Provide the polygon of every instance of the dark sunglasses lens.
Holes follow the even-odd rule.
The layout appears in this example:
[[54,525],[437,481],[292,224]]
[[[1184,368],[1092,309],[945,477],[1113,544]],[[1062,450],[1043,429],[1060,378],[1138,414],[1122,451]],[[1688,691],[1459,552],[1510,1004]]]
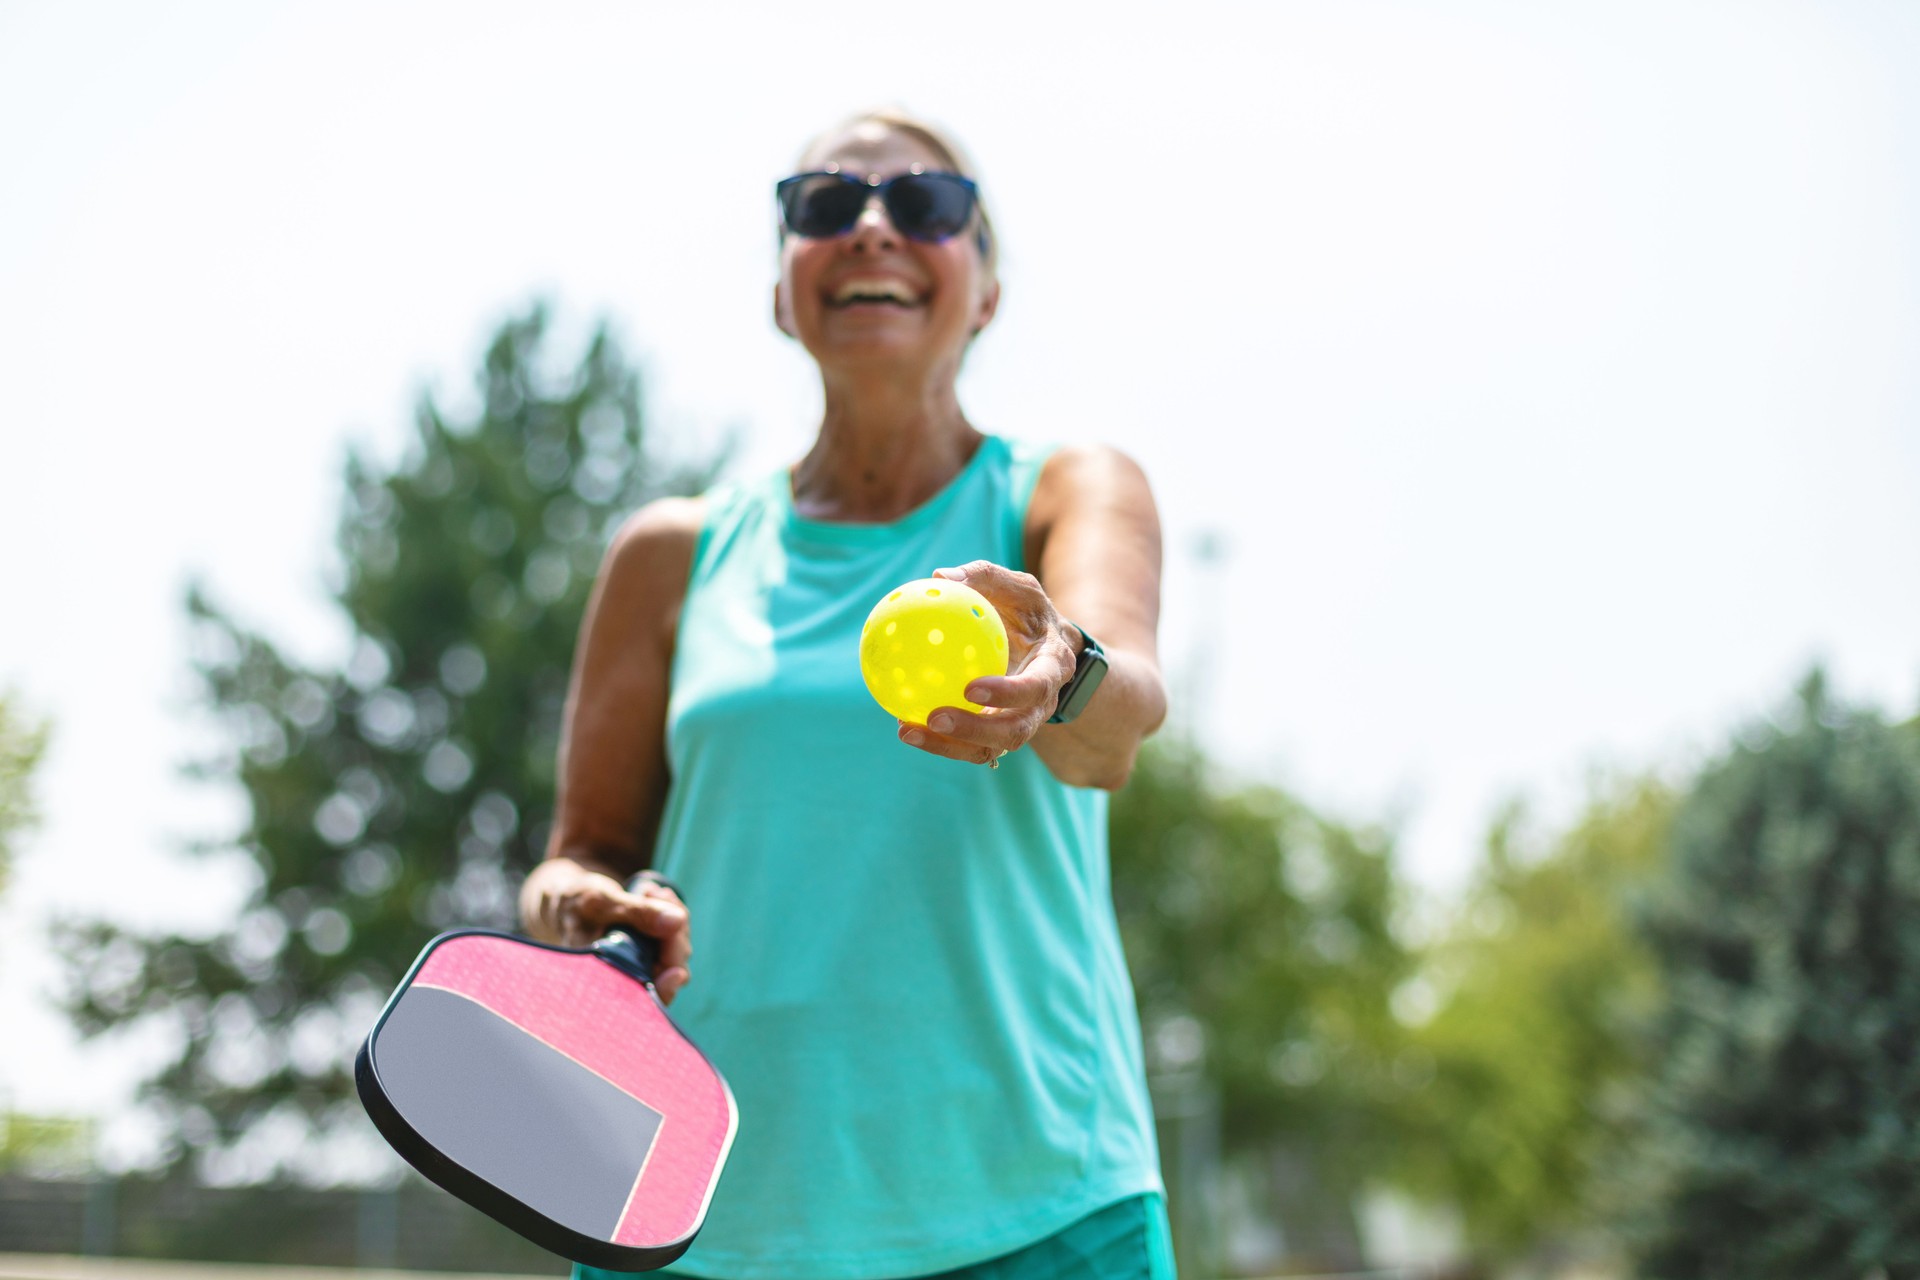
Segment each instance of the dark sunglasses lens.
[[891,182],[886,193],[886,207],[890,219],[902,234],[921,240],[943,240],[964,230],[972,217],[975,193],[967,181],[953,174],[904,174]]
[[791,232],[806,237],[828,237],[842,234],[853,226],[866,202],[868,191],[864,185],[833,175],[811,175],[779,184],[779,196],[784,222]]

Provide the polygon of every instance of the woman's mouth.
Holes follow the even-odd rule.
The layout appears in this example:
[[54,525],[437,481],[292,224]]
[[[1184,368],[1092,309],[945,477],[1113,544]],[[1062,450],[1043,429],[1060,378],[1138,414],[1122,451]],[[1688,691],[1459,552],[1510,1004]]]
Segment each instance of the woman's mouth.
[[827,300],[827,306],[841,308],[864,305],[878,305],[908,308],[919,306],[924,300],[920,292],[902,281],[888,278],[857,278],[845,282],[832,291]]

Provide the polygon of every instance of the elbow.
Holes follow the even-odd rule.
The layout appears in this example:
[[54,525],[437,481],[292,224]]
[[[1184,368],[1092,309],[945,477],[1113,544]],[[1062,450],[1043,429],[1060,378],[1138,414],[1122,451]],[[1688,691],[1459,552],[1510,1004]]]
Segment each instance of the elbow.
[[1072,775],[1060,779],[1070,785],[1113,792],[1122,789],[1130,778],[1138,756],[1139,746],[1135,743],[1124,751],[1095,760],[1084,760],[1077,769],[1072,770]]

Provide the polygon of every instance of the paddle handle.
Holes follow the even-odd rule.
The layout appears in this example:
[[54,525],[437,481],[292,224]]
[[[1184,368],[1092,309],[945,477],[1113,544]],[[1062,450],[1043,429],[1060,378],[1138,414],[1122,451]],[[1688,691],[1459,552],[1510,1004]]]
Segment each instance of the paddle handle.
[[643,983],[651,985],[659,957],[659,944],[656,938],[624,928],[616,928],[594,943],[592,949],[599,956]]
[[[593,950],[603,958],[642,982],[651,985],[659,963],[660,945],[657,938],[622,926],[612,930],[594,944]],[[662,884],[684,899],[677,885],[660,874],[649,869],[636,874],[628,883],[629,892],[635,892],[644,881]]]

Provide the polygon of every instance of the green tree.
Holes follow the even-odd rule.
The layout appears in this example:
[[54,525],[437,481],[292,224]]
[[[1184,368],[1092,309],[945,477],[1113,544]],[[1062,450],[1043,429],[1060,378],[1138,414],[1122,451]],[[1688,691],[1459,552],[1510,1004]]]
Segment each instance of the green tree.
[[426,397],[408,457],[389,474],[353,453],[346,464],[337,601],[355,638],[351,659],[335,669],[302,666],[194,589],[187,604],[196,633],[196,671],[229,750],[199,768],[243,788],[248,804],[244,830],[208,849],[237,852],[254,871],[253,891],[233,926],[212,937],[138,935],[99,921],[66,926],[70,1014],[87,1034],[161,1019],[173,1024],[177,1049],[145,1085],[143,1096],[172,1139],[172,1159],[193,1155],[202,1174],[225,1182],[287,1174],[327,1177],[307,1156],[367,1148],[368,1130],[350,1085],[352,1048],[429,933],[456,925],[511,927],[518,880],[542,854],[553,803],[557,735],[575,635],[602,548],[623,515],[653,495],[697,489],[703,470],[662,468],[645,455],[638,377],[603,329],[570,373],[553,372],[542,309],[504,325],[484,356],[477,418],[454,424]]
[[[18,837],[36,824],[39,815],[32,791],[32,776],[43,755],[47,739],[47,725],[29,721],[13,693],[0,693],[0,893],[4,890],[16,854]],[[70,1166],[85,1131],[78,1121],[0,1111],[0,1171],[66,1159]]]
[[37,1115],[18,1112],[0,1113],[0,1172],[23,1172],[30,1175],[71,1174],[87,1167],[94,1126],[88,1121],[78,1117]]
[[1600,782],[1571,828],[1549,836],[1531,834],[1524,808],[1515,805],[1493,826],[1484,863],[1451,925],[1427,950],[1423,968],[1436,1008],[1413,1037],[1432,1063],[1432,1087],[1408,1098],[1405,1142],[1395,1163],[1403,1183],[1461,1211],[1469,1245],[1484,1257],[1508,1257],[1576,1235],[1601,1221],[1628,1103],[1643,1073],[1639,1038],[1657,1005],[1659,990],[1650,951],[1633,928],[1632,903],[1662,866],[1675,798],[1673,788],[1653,777],[1625,777]]
[[1656,1077],[1640,1168],[1650,1192],[1640,1243],[1641,1272],[1650,1277],[1821,1280],[1920,1276],[1920,1199],[1913,1188],[1920,1157],[1920,905],[1920,741],[1869,712],[1839,704],[1816,672],[1783,715],[1751,731],[1704,774],[1675,819],[1672,877],[1646,919],[1670,998],[1653,1040]]
[[1412,975],[1413,959],[1392,928],[1402,900],[1386,836],[1325,819],[1277,788],[1221,785],[1191,745],[1172,740],[1149,745],[1129,786],[1115,798],[1112,828],[1114,895],[1146,1034],[1150,1073],[1161,1080],[1195,1077],[1218,1097],[1223,1159],[1261,1190],[1297,1258],[1345,1268],[1359,1262],[1359,1236],[1352,1212],[1357,1195],[1389,1165],[1404,1095],[1424,1087],[1429,1071],[1392,1012],[1393,994]]
[[30,722],[20,708],[13,694],[0,694],[0,890],[4,890],[17,850],[17,837],[36,823],[38,815],[31,788],[32,775],[43,754],[47,737],[46,724]]

